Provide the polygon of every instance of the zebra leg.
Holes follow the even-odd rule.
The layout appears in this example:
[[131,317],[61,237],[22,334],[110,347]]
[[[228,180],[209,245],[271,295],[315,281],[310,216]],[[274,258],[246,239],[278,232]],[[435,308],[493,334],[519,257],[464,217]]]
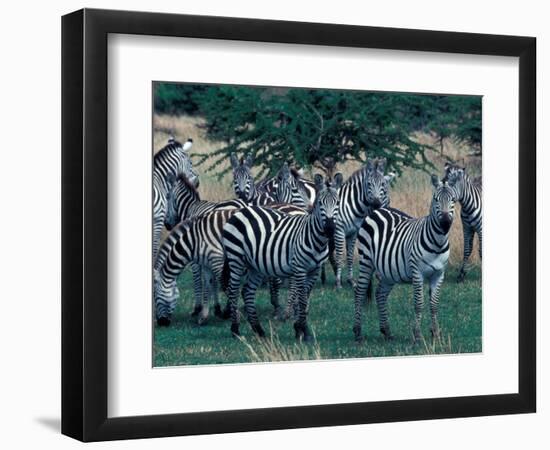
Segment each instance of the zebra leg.
[[264,276],[257,272],[251,272],[243,288],[243,295],[245,310],[248,322],[249,322],[253,331],[260,337],[265,337],[265,333],[259,322],[255,305],[255,294],[257,289],[264,280]]
[[326,281],[326,274],[325,267],[325,263],[322,264],[321,275],[321,281],[322,285],[325,285]]
[[200,311],[197,323],[200,325],[206,325],[208,320],[209,312],[209,305],[210,297],[213,293],[214,287],[213,276],[210,270],[205,270],[204,273],[202,303],[201,311]]
[[289,294],[288,292],[287,304],[284,311],[280,314],[279,319],[284,321],[290,318],[292,313],[294,318],[296,319],[298,315],[298,307],[296,295],[296,286],[294,277],[291,277],[290,279]]
[[294,324],[296,339],[302,338],[303,342],[306,343],[313,341],[313,337],[308,327],[307,322],[308,301],[306,293],[306,274],[302,272],[298,272],[293,275],[294,281],[295,296],[298,307],[298,316]]
[[353,261],[355,248],[355,244],[357,239],[357,233],[354,234],[346,238],[346,248],[347,270],[347,277],[346,281],[350,286],[354,287],[353,272]]
[[[392,283],[381,281],[378,285],[376,292],[376,302],[378,311],[380,330],[384,337],[388,341],[393,340],[393,336],[391,333],[388,319],[387,306],[387,299],[393,287]],[[373,278],[371,275],[371,283]]]
[[281,309],[279,301],[279,290],[282,283],[281,279],[277,277],[269,277],[270,293],[270,300],[272,305],[274,309],[273,313],[273,317],[279,317],[281,313]]
[[337,226],[334,235],[335,254],[336,270],[336,288],[339,289],[342,287],[341,278],[343,263],[343,256],[345,241],[345,235],[344,230],[342,226]]
[[463,259],[462,263],[457,280],[457,282],[463,282],[465,278],[466,274],[466,265],[472,251],[474,234],[474,229],[467,225],[463,221],[464,252]]
[[366,291],[373,271],[373,267],[370,258],[365,257],[361,257],[359,263],[359,273],[355,287],[354,300],[354,322],[353,331],[356,342],[363,342],[362,331],[362,306]]
[[195,317],[200,313],[202,309],[203,293],[203,284],[202,269],[200,265],[196,264],[192,264],[193,281],[194,291],[194,308],[191,316]]
[[419,342],[422,338],[421,327],[421,323],[423,304],[424,300],[423,295],[423,278],[421,274],[417,271],[413,271],[413,281],[412,279],[414,294],[415,323],[414,330],[414,341]]
[[481,260],[482,258],[482,231],[481,226],[477,232],[479,241],[479,256]]
[[320,270],[317,268],[310,272],[307,277],[305,283],[305,293],[307,300],[307,305],[306,314],[309,314],[310,300],[310,295],[314,285],[319,275]]
[[437,340],[440,336],[440,330],[437,317],[438,311],[439,300],[440,290],[444,277],[444,272],[439,272],[441,273],[434,274],[430,280],[430,301],[431,323],[432,323],[431,328],[432,337]]
[[233,336],[240,336],[239,324],[240,320],[238,308],[239,289],[241,281],[241,278],[244,272],[244,268],[236,262],[232,264],[229,262],[229,272],[230,270],[227,292],[229,309],[229,313],[231,320],[231,332]]

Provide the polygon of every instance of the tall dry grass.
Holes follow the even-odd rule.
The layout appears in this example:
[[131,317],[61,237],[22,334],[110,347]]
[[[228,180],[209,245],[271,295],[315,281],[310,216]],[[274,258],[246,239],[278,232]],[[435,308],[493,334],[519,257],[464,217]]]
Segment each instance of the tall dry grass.
[[[212,141],[206,138],[204,130],[199,127],[204,122],[201,118],[184,116],[155,115],[153,121],[153,143],[155,152],[164,146],[170,136],[174,136],[177,140],[184,141],[191,137],[194,143],[192,153],[208,154],[224,146],[221,142]],[[429,175],[418,170],[406,168],[399,178],[394,182],[391,192],[391,205],[414,217],[428,215],[432,193],[431,183]],[[481,159],[468,156],[468,147],[448,141],[444,143],[443,156],[437,151],[429,152],[428,157],[437,169],[436,173],[441,176],[446,158],[450,158],[465,165],[472,176],[481,176]],[[201,181],[199,190],[201,198],[216,201],[233,198],[230,173],[226,174],[221,180],[205,170],[210,164],[211,160],[207,159],[204,165],[197,167],[201,177]],[[454,265],[459,264],[462,258],[463,239],[462,234],[462,226],[459,216],[458,206],[456,219],[451,231],[450,242],[451,250],[450,263]],[[338,170],[342,172],[345,179],[360,167],[360,162],[353,161],[339,166]],[[434,137],[426,134],[419,134],[414,137],[420,142],[438,147]],[[476,238],[470,264],[479,264],[478,249],[478,242]],[[229,161],[225,161],[221,164],[220,169],[229,167]],[[312,177],[311,171],[307,176]]]

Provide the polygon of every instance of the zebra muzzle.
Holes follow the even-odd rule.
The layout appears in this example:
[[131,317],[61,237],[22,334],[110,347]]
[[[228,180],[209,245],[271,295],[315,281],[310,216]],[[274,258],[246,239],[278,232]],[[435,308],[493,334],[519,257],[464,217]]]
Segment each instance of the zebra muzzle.
[[453,220],[451,215],[447,213],[443,213],[440,219],[440,226],[445,233],[449,231],[451,227],[452,223]]
[[333,218],[328,218],[325,220],[324,229],[324,233],[328,236],[330,237],[334,235],[335,229],[335,222]]

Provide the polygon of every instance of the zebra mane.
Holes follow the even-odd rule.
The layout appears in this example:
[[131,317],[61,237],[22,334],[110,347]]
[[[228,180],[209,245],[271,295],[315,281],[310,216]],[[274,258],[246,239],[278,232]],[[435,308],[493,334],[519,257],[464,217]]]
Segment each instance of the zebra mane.
[[290,170],[291,175],[296,179],[299,180],[302,178],[302,175],[300,171],[294,167],[291,167]]
[[154,161],[156,161],[162,158],[169,152],[172,150],[177,149],[181,149],[183,152],[183,147],[181,143],[178,141],[172,138],[168,139],[168,143],[157,152],[155,153],[154,157]]
[[183,174],[178,175],[178,182],[182,183],[185,186],[186,190],[190,192],[197,200],[200,200],[200,195],[197,189],[194,184],[190,182],[188,178]]

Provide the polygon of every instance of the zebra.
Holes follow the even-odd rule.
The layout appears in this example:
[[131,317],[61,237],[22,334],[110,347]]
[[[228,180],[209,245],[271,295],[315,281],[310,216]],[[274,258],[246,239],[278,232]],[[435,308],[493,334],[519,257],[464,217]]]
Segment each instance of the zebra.
[[[155,154],[153,160],[153,259],[156,258],[159,246],[161,232],[166,212],[168,194],[171,190],[173,183],[179,175],[185,175],[193,184],[198,185],[198,175],[193,168],[191,160],[181,143],[170,137],[166,146],[164,147]],[[186,143],[188,148],[189,141]]]
[[395,283],[413,283],[415,316],[414,335],[415,343],[422,339],[420,329],[424,295],[423,290],[424,279],[429,282],[430,307],[432,323],[431,328],[433,337],[438,337],[440,333],[437,317],[440,289],[449,257],[449,233],[453,222],[456,193],[451,182],[442,182],[436,175],[432,175],[433,192],[429,216],[416,219],[390,208],[382,208],[375,211],[365,219],[358,232],[359,274],[355,290],[355,310],[353,332],[357,341],[362,341],[361,328],[362,301],[373,272],[379,272],[380,280],[376,293],[376,300],[379,318],[380,330],[386,339],[392,339],[386,307],[387,298]]
[[357,232],[366,216],[376,209],[382,207],[388,207],[390,203],[389,185],[396,173],[385,174],[386,162],[385,158],[379,159],[368,159],[367,164],[355,172],[350,177],[342,186],[339,192],[340,206],[340,219],[334,237],[334,256],[330,254],[330,260],[336,275],[336,288],[342,288],[342,277],[344,244],[346,248],[347,282],[353,286],[353,261]]
[[[303,170],[301,169],[290,168],[290,171],[295,180],[300,183],[302,189],[307,197],[307,206],[310,210],[315,200],[316,191],[315,188],[315,184],[311,181],[303,178]],[[271,193],[276,191],[278,184],[278,175],[265,179],[256,184],[256,190],[259,192],[266,192]]]
[[[156,319],[158,326],[168,326],[171,322],[171,317],[179,297],[179,293],[176,282],[179,275],[190,263],[193,269],[199,267],[204,277],[194,278],[195,304],[193,315],[199,316],[197,321],[201,326],[207,323],[209,312],[209,297],[214,300],[215,310],[215,315],[223,316],[218,299],[219,282],[224,260],[224,252],[222,244],[222,232],[224,224],[238,210],[232,209],[218,209],[201,216],[197,216],[178,223],[172,230],[161,246],[154,268],[153,291]],[[286,214],[302,215],[306,213],[303,209],[290,205],[273,205],[273,207]],[[272,297],[273,306],[278,308],[278,294]],[[200,294],[197,305],[197,292]]]
[[337,191],[342,182],[342,175],[337,173],[333,182],[324,181],[321,175],[315,175],[317,195],[313,208],[308,214],[292,216],[270,208],[258,206],[250,206],[235,213],[228,221],[223,230],[223,244],[226,256],[222,277],[222,282],[226,288],[232,321],[231,331],[234,336],[239,336],[239,315],[237,306],[241,277],[246,273],[247,277],[243,290],[243,296],[247,318],[254,332],[261,336],[266,336],[257,316],[255,305],[255,292],[265,277],[290,278],[290,304],[294,306],[295,316],[294,330],[297,338],[303,337],[304,342],[311,342],[313,338],[307,324],[308,296],[319,273],[320,267],[328,256],[328,240],[333,235],[339,216],[339,203]]
[[[288,164],[284,163],[278,174],[274,177],[266,181],[261,182],[262,188],[258,187],[255,183],[251,171],[253,163],[253,159],[251,155],[239,160],[235,154],[231,154],[231,163],[233,171],[233,187],[237,198],[245,201],[252,205],[265,206],[273,203],[284,202],[288,202],[288,199],[279,198],[278,189],[282,175],[286,179],[291,186],[293,199],[291,203],[301,206],[303,201],[305,207],[310,207],[314,189],[310,186],[311,182],[301,179],[298,171],[288,168]],[[286,175],[289,171],[290,176]]]
[[443,180],[451,182],[454,182],[454,188],[457,194],[457,200],[461,205],[461,219],[463,230],[464,243],[463,254],[463,259],[457,280],[459,282],[464,281],[466,274],[466,266],[472,251],[475,233],[477,233],[479,240],[479,256],[482,257],[482,188],[480,182],[471,179],[466,172],[466,168],[447,163],[445,165],[445,174]]
[[165,227],[170,231],[176,224],[183,220],[194,217],[203,215],[217,209],[239,209],[247,206],[247,203],[238,199],[234,199],[218,202],[201,200],[200,195],[195,185],[184,175],[180,175],[168,195],[167,200],[167,210],[164,222]]

